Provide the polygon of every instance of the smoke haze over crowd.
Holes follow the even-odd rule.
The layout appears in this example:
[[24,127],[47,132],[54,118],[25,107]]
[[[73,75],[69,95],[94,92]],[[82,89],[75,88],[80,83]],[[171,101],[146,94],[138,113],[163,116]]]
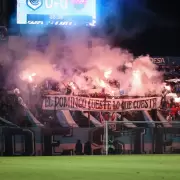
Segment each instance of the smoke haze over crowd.
[[[1,49],[3,55],[1,58],[3,61],[6,57],[6,63],[9,67],[13,65],[8,73],[15,77],[13,83],[18,85],[20,89],[24,89],[27,82],[35,82],[37,85],[47,78],[51,78],[59,82],[61,87],[62,84],[69,85],[75,84],[74,91],[80,90],[91,90],[94,86],[98,89],[106,88],[106,92],[112,95],[116,95],[115,91],[123,90],[130,95],[144,95],[150,91],[156,90],[156,93],[159,93],[161,89],[161,85],[162,75],[156,70],[156,66],[152,63],[149,56],[143,56],[136,58],[126,50],[119,48],[113,48],[108,45],[105,40],[90,37],[88,29],[84,28],[85,29],[70,30],[64,31],[66,37],[62,39],[62,31],[57,29],[46,33],[45,29],[44,32],[47,35],[43,35],[44,41],[41,36],[41,41],[37,42],[39,34],[30,41],[29,41],[28,37],[17,37],[12,41],[10,39],[8,46],[14,51],[12,56],[9,55],[7,48],[1,47]],[[119,82],[120,86],[114,90],[108,83],[109,80],[115,80]],[[6,82],[10,82],[7,78]],[[90,46],[88,45],[90,41]]]

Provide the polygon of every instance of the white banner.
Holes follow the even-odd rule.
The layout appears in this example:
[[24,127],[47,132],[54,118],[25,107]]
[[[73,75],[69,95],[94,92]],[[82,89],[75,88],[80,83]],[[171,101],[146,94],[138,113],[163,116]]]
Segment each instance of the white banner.
[[135,110],[133,111],[145,110],[156,109],[160,107],[160,105],[161,97],[148,97],[140,98],[112,99],[94,98],[82,97],[78,96],[60,95],[47,95],[43,100],[42,109],[45,110],[71,110],[92,111],[115,111],[119,112],[124,111],[130,111]]

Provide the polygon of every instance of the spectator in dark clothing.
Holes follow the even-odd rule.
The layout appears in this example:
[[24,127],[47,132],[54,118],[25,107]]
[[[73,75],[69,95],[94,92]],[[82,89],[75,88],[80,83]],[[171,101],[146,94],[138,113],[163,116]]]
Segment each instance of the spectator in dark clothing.
[[84,154],[87,155],[92,155],[92,152],[91,143],[92,142],[88,141],[85,143],[84,150]]
[[80,140],[77,140],[76,146],[75,147],[75,151],[76,155],[82,155],[82,144]]

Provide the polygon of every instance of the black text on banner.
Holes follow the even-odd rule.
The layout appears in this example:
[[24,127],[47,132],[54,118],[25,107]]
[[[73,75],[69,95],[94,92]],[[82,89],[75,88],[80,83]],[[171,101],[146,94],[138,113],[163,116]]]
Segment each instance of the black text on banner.
[[43,102],[42,109],[47,110],[73,110],[94,111],[127,111],[136,110],[134,111],[142,110],[146,110],[155,109],[159,108],[160,104],[160,97],[151,97],[137,98],[117,99],[113,99],[93,98],[81,97],[77,96],[57,95],[49,95],[44,98]]

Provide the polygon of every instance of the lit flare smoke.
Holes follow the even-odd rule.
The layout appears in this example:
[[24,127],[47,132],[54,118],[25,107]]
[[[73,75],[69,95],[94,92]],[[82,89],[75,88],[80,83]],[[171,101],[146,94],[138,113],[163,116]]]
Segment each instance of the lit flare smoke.
[[[88,90],[89,93],[95,87],[100,90],[100,89],[104,88],[107,93],[114,95],[118,91],[122,90],[130,95],[139,95],[143,96],[149,92],[156,90],[156,93],[160,93],[162,89],[162,74],[157,71],[155,65],[151,61],[149,56],[134,58],[133,55],[126,51],[119,48],[112,48],[107,45],[97,44],[93,46],[93,38],[92,41],[92,48],[88,48],[87,43],[90,39],[88,33],[79,33],[83,35],[80,38],[72,33],[70,37],[63,41],[59,40],[55,33],[53,34],[53,38],[50,38],[49,43],[44,54],[37,51],[28,52],[28,55],[17,65],[19,70],[20,77],[21,81],[34,82],[39,85],[44,79],[51,78],[57,81],[61,84],[68,79],[69,85],[74,91],[81,90]],[[113,89],[109,83],[110,80],[115,80],[120,83],[120,88]],[[24,83],[17,83],[22,87]],[[121,71],[122,67],[127,67]],[[153,84],[155,80],[156,84]]]
[[29,73],[28,71],[24,71],[20,74],[20,78],[24,81],[28,81],[26,82],[31,83],[34,81],[34,77],[38,74],[34,73]]

